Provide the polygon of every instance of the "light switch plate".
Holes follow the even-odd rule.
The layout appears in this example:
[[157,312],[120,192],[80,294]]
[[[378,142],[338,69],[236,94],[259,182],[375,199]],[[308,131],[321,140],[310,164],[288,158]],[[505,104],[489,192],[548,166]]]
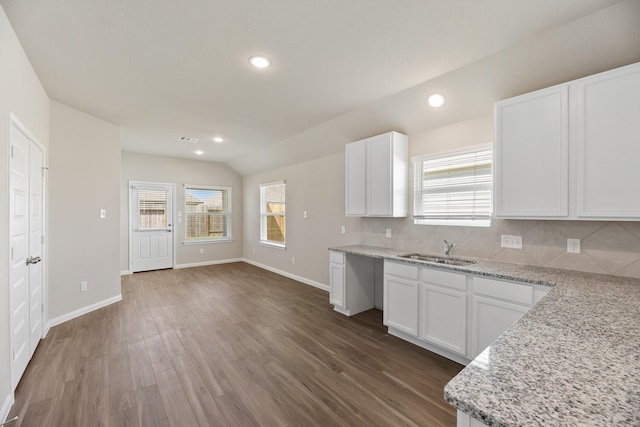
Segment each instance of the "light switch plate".
[[105,219],[106,217],[106,209],[100,209],[100,211],[99,215],[101,219]]
[[392,237],[391,230],[392,229],[388,228],[386,230],[386,238],[390,238]]
[[522,236],[505,235],[501,235],[501,247],[506,248],[518,249],[522,249]]

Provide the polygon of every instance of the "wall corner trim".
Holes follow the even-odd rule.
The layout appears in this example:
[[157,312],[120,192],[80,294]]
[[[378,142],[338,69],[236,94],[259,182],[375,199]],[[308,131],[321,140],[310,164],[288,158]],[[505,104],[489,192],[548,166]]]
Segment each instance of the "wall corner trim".
[[325,284],[306,278],[278,269],[257,262],[246,258],[242,259],[242,261],[255,266],[272,272],[280,275],[300,282],[309,285],[327,292],[329,292],[329,286]]
[[45,333],[42,335],[46,336],[48,333],[50,328],[88,313],[107,306],[114,303],[118,302],[122,300],[122,295],[120,294],[115,296],[98,302],[63,315],[50,319],[47,323]]
[[9,393],[11,394],[7,395],[0,410],[0,423],[1,423],[5,422],[9,414],[10,410],[14,403],[14,397],[13,393]]
[[211,265],[224,264],[237,262],[241,262],[244,260],[241,258],[236,258],[232,259],[217,260],[209,261],[194,263],[179,264],[175,265],[174,269],[179,269],[195,267],[207,266]]
[[120,273],[121,276],[125,276],[133,274],[134,273],[132,273],[128,270],[122,270]]

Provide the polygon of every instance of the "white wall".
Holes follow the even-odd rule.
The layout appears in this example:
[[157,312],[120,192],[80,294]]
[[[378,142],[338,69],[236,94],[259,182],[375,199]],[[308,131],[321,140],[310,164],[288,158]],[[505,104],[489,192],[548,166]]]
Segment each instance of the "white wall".
[[[52,319],[120,296],[119,253],[119,207],[120,137],[119,128],[104,121],[52,100],[50,134],[52,149],[50,155],[50,217],[52,226],[50,232],[50,256],[49,315]],[[80,292],[80,281],[88,281],[88,291]],[[99,209],[106,209],[106,219],[99,219]]]
[[[244,255],[248,260],[327,286],[329,282],[328,264],[329,260],[328,247],[335,246],[357,244],[361,241],[361,218],[345,218],[345,164],[344,153],[257,174],[244,177],[243,183],[244,191]],[[278,180],[286,180],[286,250],[265,246],[259,244],[260,228],[260,199],[259,184]],[[346,234],[341,234],[341,225],[346,225]],[[308,218],[302,217],[306,209]],[[296,264],[291,264],[294,257]]]
[[[173,212],[184,211],[184,184],[201,185],[223,186],[232,188],[232,242],[208,243],[189,245],[182,245],[185,234],[184,224],[175,224],[176,238],[176,258],[177,266],[193,264],[203,264],[232,259],[242,258],[242,177],[227,166],[223,164],[193,160],[188,160],[126,152],[121,152],[122,166],[120,189],[120,255],[120,265],[121,271],[127,271],[129,266],[128,223],[128,184],[130,180],[170,183],[176,184],[176,205]],[[200,255],[200,249],[204,249],[204,253]]]
[[10,376],[9,292],[8,284],[9,268],[8,261],[9,221],[8,170],[9,113],[13,112],[44,146],[49,150],[49,100],[18,40],[3,10],[0,6],[0,57],[2,61],[0,68],[0,159],[0,186],[2,195],[0,199],[0,266],[0,411],[8,396],[12,395]]

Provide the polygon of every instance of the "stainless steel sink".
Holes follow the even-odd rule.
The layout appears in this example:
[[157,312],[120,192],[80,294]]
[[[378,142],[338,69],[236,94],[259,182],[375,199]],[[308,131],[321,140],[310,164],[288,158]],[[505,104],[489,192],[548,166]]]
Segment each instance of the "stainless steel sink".
[[399,255],[399,257],[414,260],[429,262],[439,264],[451,265],[460,266],[465,266],[475,264],[475,261],[472,261],[455,258],[450,258],[442,257],[431,255],[425,255],[414,253],[409,254]]

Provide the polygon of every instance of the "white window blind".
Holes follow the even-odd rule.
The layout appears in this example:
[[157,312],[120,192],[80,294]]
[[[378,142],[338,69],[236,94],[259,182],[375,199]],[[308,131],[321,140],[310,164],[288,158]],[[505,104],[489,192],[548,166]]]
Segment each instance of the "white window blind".
[[157,190],[146,188],[137,188],[138,213],[137,218],[137,230],[146,230],[167,229],[167,190]]
[[205,186],[185,185],[185,242],[197,243],[217,241],[231,239],[231,188],[225,187],[215,187]]
[[492,212],[492,150],[490,146],[481,146],[469,151],[453,153],[441,156],[420,158],[414,161],[414,184],[415,188],[414,197],[414,222],[418,224],[437,224],[483,226],[489,226]]
[[260,185],[261,210],[260,239],[261,243],[284,248],[286,244],[286,185],[284,181],[269,183]]

